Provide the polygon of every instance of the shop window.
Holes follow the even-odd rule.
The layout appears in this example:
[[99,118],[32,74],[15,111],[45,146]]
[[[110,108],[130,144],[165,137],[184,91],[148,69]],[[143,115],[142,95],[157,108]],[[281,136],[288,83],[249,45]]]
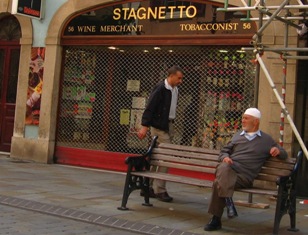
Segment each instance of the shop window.
[[149,46],[120,46],[116,47],[88,46],[65,46],[65,51],[58,125],[57,144],[59,146],[89,149],[96,149],[105,151],[135,153],[143,153],[147,148],[150,140],[150,136],[142,141],[137,138],[137,132],[140,127],[141,117],[148,97],[153,87],[161,80],[165,78],[167,69],[176,64],[184,68],[184,82],[179,88],[179,98],[175,125],[176,133],[174,140],[175,144],[201,147],[215,149],[219,149],[228,142],[233,134],[240,129],[241,121],[241,116],[244,110],[254,104],[254,95],[255,66],[251,61],[254,55],[240,50],[241,47],[231,46],[163,46],[154,48]]

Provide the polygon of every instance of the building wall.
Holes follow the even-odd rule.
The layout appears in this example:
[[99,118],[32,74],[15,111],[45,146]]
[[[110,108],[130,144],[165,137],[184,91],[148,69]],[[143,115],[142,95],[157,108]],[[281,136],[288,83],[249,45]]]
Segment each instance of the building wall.
[[[280,135],[279,131],[281,107],[269,83],[262,70],[261,69],[260,75],[259,98],[258,106],[262,113],[261,129],[262,129],[272,135],[278,143]],[[285,44],[291,47],[297,47],[298,36],[295,28],[289,27],[288,37],[285,37],[286,29],[284,24],[279,21],[273,21],[264,32],[262,39],[262,41],[266,46],[276,48],[283,48]],[[280,95],[282,94],[283,68],[284,63],[279,54],[271,52],[265,52],[262,58],[273,80]],[[293,120],[295,111],[294,109],[296,82],[296,60],[287,60],[286,99],[286,106],[290,114],[290,116]],[[290,125],[285,116],[284,137],[284,148],[292,155],[292,151],[293,133]],[[276,0],[269,4],[279,6],[281,2]],[[295,0],[291,4],[297,4]]]
[[[25,126],[26,100],[29,65],[26,58],[30,57],[33,40],[31,32],[38,32],[32,28],[37,26],[32,23],[30,19],[21,16],[17,16],[22,28],[21,51],[21,61],[19,71],[20,77],[18,85],[18,90],[14,134],[12,140],[11,157],[21,159],[31,160],[44,163],[51,163],[53,159],[55,143],[56,126],[61,64],[62,56],[62,49],[60,45],[60,39],[61,31],[69,17],[79,11],[102,4],[111,2],[107,0],[71,0],[65,1],[63,0],[63,4],[53,14],[50,20],[45,26],[48,27],[45,43],[46,53],[44,73],[44,82],[41,109],[41,113],[37,136],[32,138],[25,138]],[[262,119],[261,128],[274,136],[275,140],[279,140],[280,107],[262,71],[261,71],[259,91],[259,99],[258,106],[262,113]],[[279,22],[274,22],[266,29],[262,38],[264,43],[269,46],[282,47],[284,43],[284,28],[283,24]],[[294,115],[294,95],[296,76],[296,65],[295,61],[288,61],[288,70],[286,103],[292,119]],[[269,56],[280,57],[276,54],[270,53],[265,53],[262,57],[276,84],[279,92],[280,90],[282,78],[282,60],[278,59],[268,59]],[[290,153],[293,140],[290,126],[286,120],[285,131],[285,147]],[[296,47],[297,41],[297,35],[295,29],[290,28],[290,33],[288,38],[290,47]],[[10,12],[11,1],[6,0],[0,2],[0,12]],[[279,5],[281,1],[275,0],[270,3]],[[229,1],[229,4],[235,4],[239,1]],[[48,4],[53,1],[47,0]]]

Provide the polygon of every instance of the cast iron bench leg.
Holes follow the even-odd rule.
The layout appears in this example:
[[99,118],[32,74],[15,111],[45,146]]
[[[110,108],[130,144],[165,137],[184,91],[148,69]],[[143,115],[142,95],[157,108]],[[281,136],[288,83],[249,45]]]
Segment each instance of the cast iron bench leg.
[[153,206],[149,201],[149,178],[145,178],[144,181],[143,185],[144,195],[144,203],[141,205],[146,206]]
[[130,187],[131,175],[128,173],[126,177],[126,178],[123,194],[121,207],[118,207],[119,210],[128,210],[128,208],[126,207],[128,199],[129,196],[131,192],[130,191]]
[[287,230],[290,231],[296,232],[300,230],[296,228],[296,191],[293,189],[292,188],[290,195],[291,193],[290,198],[290,205],[289,209],[290,223],[290,227],[291,225],[290,229]]

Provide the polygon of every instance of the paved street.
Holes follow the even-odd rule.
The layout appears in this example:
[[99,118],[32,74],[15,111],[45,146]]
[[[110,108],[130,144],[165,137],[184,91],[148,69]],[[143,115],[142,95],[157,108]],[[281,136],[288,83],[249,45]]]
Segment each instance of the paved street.
[[[20,235],[69,234],[129,234],[177,235],[210,234],[214,235],[221,234],[235,235],[242,234],[254,234],[271,235],[273,226],[275,207],[275,202],[268,197],[255,195],[253,200],[271,205],[269,209],[256,209],[244,207],[238,207],[239,217],[230,220],[224,215],[222,219],[223,228],[215,232],[203,232],[203,226],[211,217],[206,213],[211,190],[172,183],[167,184],[169,194],[174,197],[173,203],[164,203],[151,198],[152,207],[146,207],[142,206],[143,199],[139,196],[139,192],[133,192],[130,196],[127,206],[131,209],[127,211],[121,211],[117,209],[121,202],[125,177],[125,173],[119,173],[54,164],[42,164],[20,161],[6,157],[0,157],[0,234]],[[287,230],[289,226],[289,219],[287,215],[282,219],[279,231],[279,235],[301,235],[308,234],[308,204],[299,204],[300,198],[297,204],[297,227],[301,230],[295,233]],[[247,200],[247,194],[236,193],[234,200]]]

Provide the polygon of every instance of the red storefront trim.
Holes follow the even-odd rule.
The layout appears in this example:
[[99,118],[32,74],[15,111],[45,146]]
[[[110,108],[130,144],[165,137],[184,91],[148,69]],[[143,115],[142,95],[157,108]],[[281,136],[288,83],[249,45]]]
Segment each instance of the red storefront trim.
[[77,148],[62,147],[58,146],[55,153],[56,159],[55,158],[56,163],[78,166],[94,168],[110,170],[115,171],[126,172],[127,168],[125,161],[126,157],[135,155],[133,154],[123,153],[109,152],[96,150],[76,149]]
[[[126,157],[131,156],[136,156],[136,154],[122,153],[111,152],[95,150],[78,149],[74,148],[64,147],[60,147],[58,146],[55,153],[56,159],[55,158],[56,163],[64,164],[69,165],[102,169],[120,172],[127,172],[127,166],[125,162]],[[214,180],[214,174],[200,173],[177,169],[169,169],[169,172],[173,174],[192,177],[201,179]]]

